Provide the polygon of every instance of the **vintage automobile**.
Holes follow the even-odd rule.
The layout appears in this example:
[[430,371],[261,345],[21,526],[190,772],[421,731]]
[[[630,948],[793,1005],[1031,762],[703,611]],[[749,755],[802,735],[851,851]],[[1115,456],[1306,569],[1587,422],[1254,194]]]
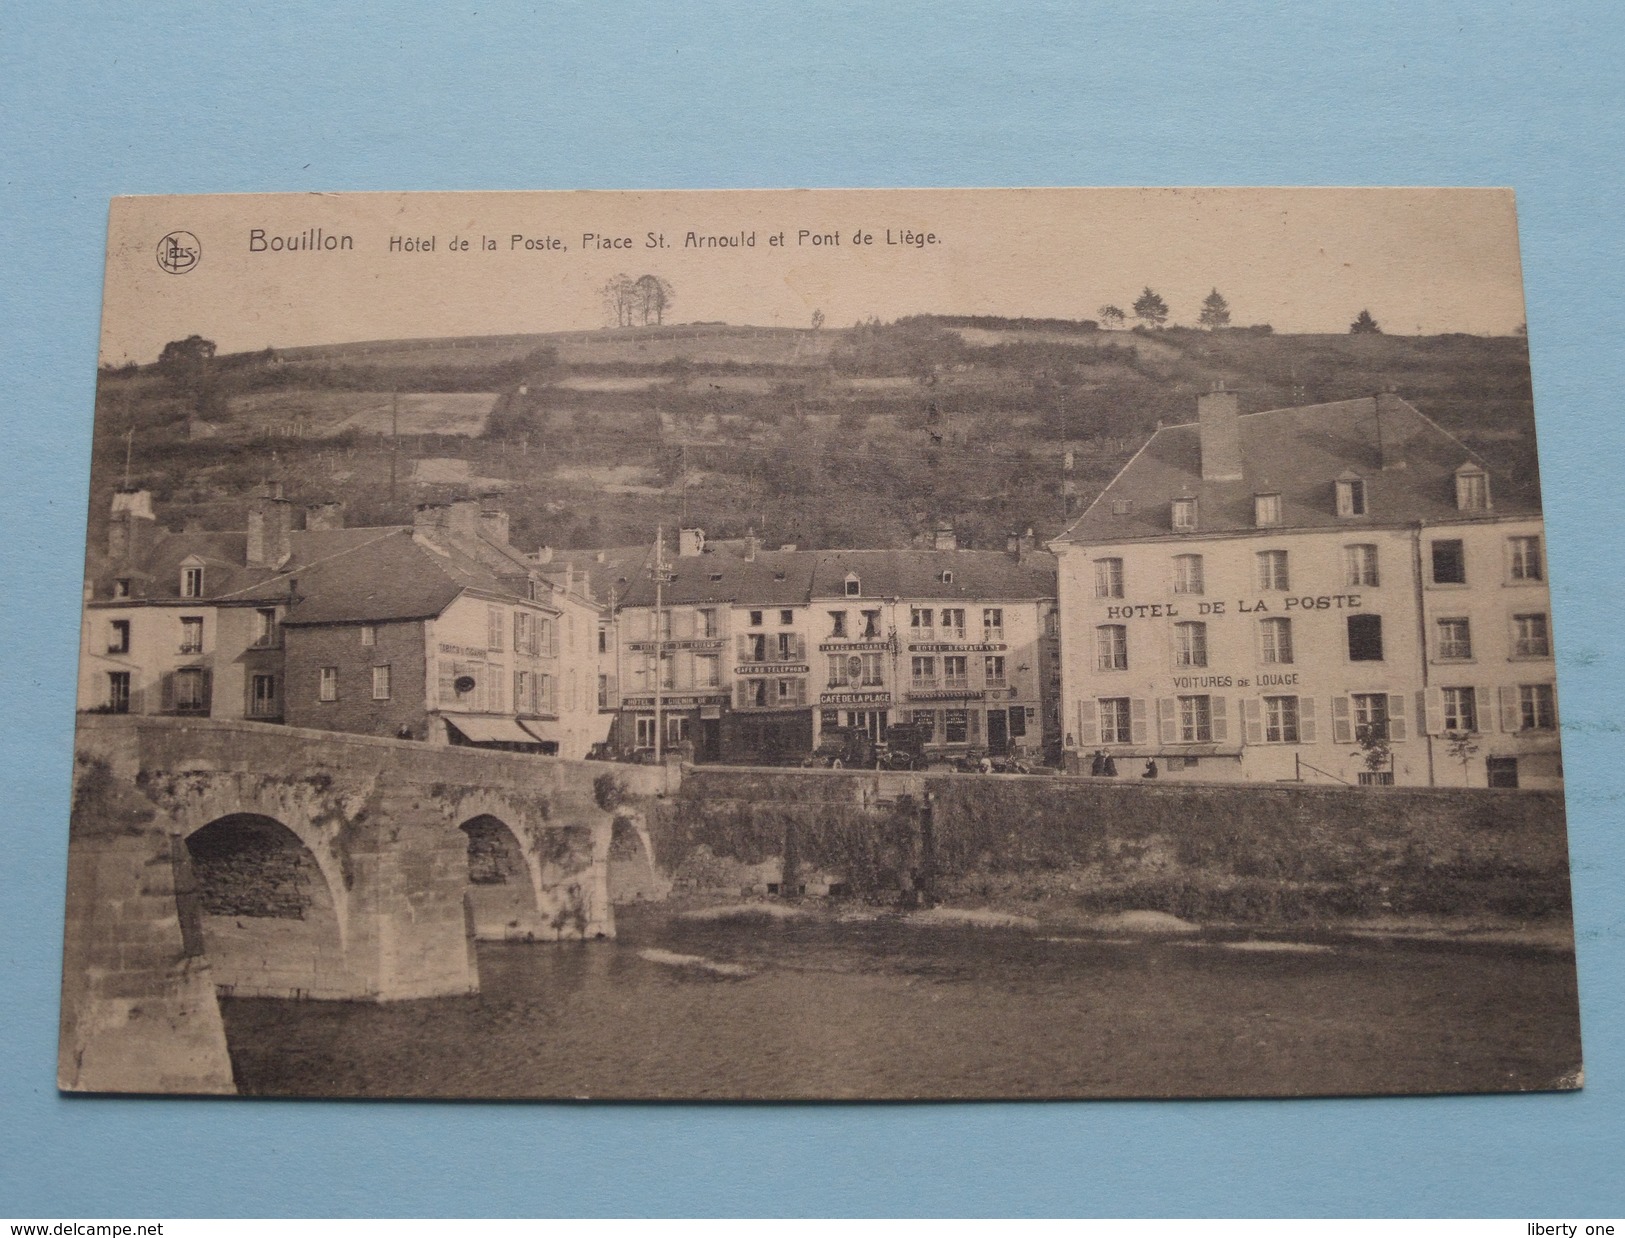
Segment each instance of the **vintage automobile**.
[[821,733],[818,745],[801,764],[806,767],[829,768],[867,768],[873,764],[875,757],[875,745],[868,733],[857,727],[826,727]]
[[916,723],[898,723],[884,729],[882,741],[876,745],[874,764],[876,768],[903,770],[926,770],[929,763],[924,749],[931,736],[929,725]]

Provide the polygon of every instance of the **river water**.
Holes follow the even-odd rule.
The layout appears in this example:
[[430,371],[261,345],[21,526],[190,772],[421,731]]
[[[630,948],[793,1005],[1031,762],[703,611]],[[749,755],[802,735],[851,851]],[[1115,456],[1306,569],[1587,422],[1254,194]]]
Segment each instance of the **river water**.
[[1525,1090],[1558,1085],[1580,1065],[1573,954],[1532,948],[1384,941],[1325,944],[1223,939],[1210,935],[1127,938],[814,913],[793,918],[686,918],[660,906],[618,911],[618,940],[591,943],[479,945],[481,991],[477,996],[378,1005],[245,999],[222,1000],[234,1069],[245,1094],[349,1096],[688,1098],[909,1098],[1286,1095]]

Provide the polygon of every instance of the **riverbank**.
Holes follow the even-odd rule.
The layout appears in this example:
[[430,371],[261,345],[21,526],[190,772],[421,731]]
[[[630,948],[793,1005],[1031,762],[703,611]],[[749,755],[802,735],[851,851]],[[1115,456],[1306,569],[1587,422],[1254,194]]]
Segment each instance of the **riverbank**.
[[1307,947],[1377,941],[1506,946],[1573,953],[1575,942],[1570,922],[1556,919],[1521,920],[1494,916],[1388,916],[1363,919],[1275,922],[1227,920],[1195,921],[1154,910],[1134,909],[1097,914],[1075,905],[1015,900],[993,905],[939,905],[910,911],[893,903],[841,898],[739,898],[691,895],[667,900],[662,909],[678,921],[825,920],[841,923],[888,922],[918,929],[951,928],[1002,929],[1041,935],[1066,935],[1118,941],[1177,939],[1246,948],[1249,941]]

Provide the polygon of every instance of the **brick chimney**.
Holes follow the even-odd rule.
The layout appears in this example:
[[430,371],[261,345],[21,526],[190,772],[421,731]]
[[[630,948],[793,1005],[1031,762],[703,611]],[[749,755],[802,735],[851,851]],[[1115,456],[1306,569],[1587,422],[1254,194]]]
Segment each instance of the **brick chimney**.
[[753,528],[747,532],[745,553],[744,558],[746,562],[755,562],[759,543]]
[[143,490],[119,490],[113,495],[108,533],[109,554],[114,563],[134,563],[143,559],[153,543],[157,522],[153,512],[151,492]]
[[246,561],[249,567],[278,568],[287,560],[291,552],[290,536],[293,520],[293,504],[283,496],[281,483],[271,482],[266,485],[251,507],[248,515]]
[[451,535],[460,539],[471,540],[478,537],[481,529],[481,504],[477,499],[455,499],[448,505],[447,512],[446,528]]
[[486,539],[498,545],[505,546],[510,543],[510,516],[502,507],[503,495],[499,492],[488,492],[481,495],[479,501],[479,529]]
[[341,501],[329,501],[307,506],[305,510],[305,527],[307,531],[331,531],[345,528],[345,504]]
[[1027,555],[1031,553],[1035,546],[1035,539],[1034,530],[1030,527],[1023,533],[1018,533],[1013,531],[1007,535],[1006,544],[1007,553],[1018,562],[1023,561]]
[[1225,389],[1222,380],[1214,383],[1212,390],[1198,396],[1198,418],[1200,442],[1201,472],[1203,481],[1238,481],[1244,477],[1239,430],[1239,404],[1237,392]]
[[705,549],[705,534],[703,529],[697,528],[681,528],[679,535],[679,557],[694,557],[703,554]]
[[414,509],[413,534],[432,539],[442,537],[446,531],[449,521],[449,508],[445,503],[419,503]]
[[957,535],[952,525],[940,525],[934,530],[933,549],[937,551],[953,551],[959,548]]

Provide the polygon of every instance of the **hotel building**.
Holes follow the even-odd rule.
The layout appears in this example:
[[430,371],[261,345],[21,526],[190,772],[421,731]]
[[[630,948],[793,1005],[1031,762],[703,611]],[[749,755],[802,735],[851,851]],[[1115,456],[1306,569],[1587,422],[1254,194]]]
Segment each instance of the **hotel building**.
[[1089,753],[1108,750],[1123,775],[1138,775],[1153,760],[1161,777],[1382,784],[1550,787],[1561,783],[1552,635],[1541,512],[1532,481],[1496,476],[1460,442],[1395,394],[1240,415],[1237,393],[1219,388],[1199,397],[1197,424],[1160,428],[1080,517],[1051,544],[1059,564],[1061,712],[1072,768],[1089,769]]

